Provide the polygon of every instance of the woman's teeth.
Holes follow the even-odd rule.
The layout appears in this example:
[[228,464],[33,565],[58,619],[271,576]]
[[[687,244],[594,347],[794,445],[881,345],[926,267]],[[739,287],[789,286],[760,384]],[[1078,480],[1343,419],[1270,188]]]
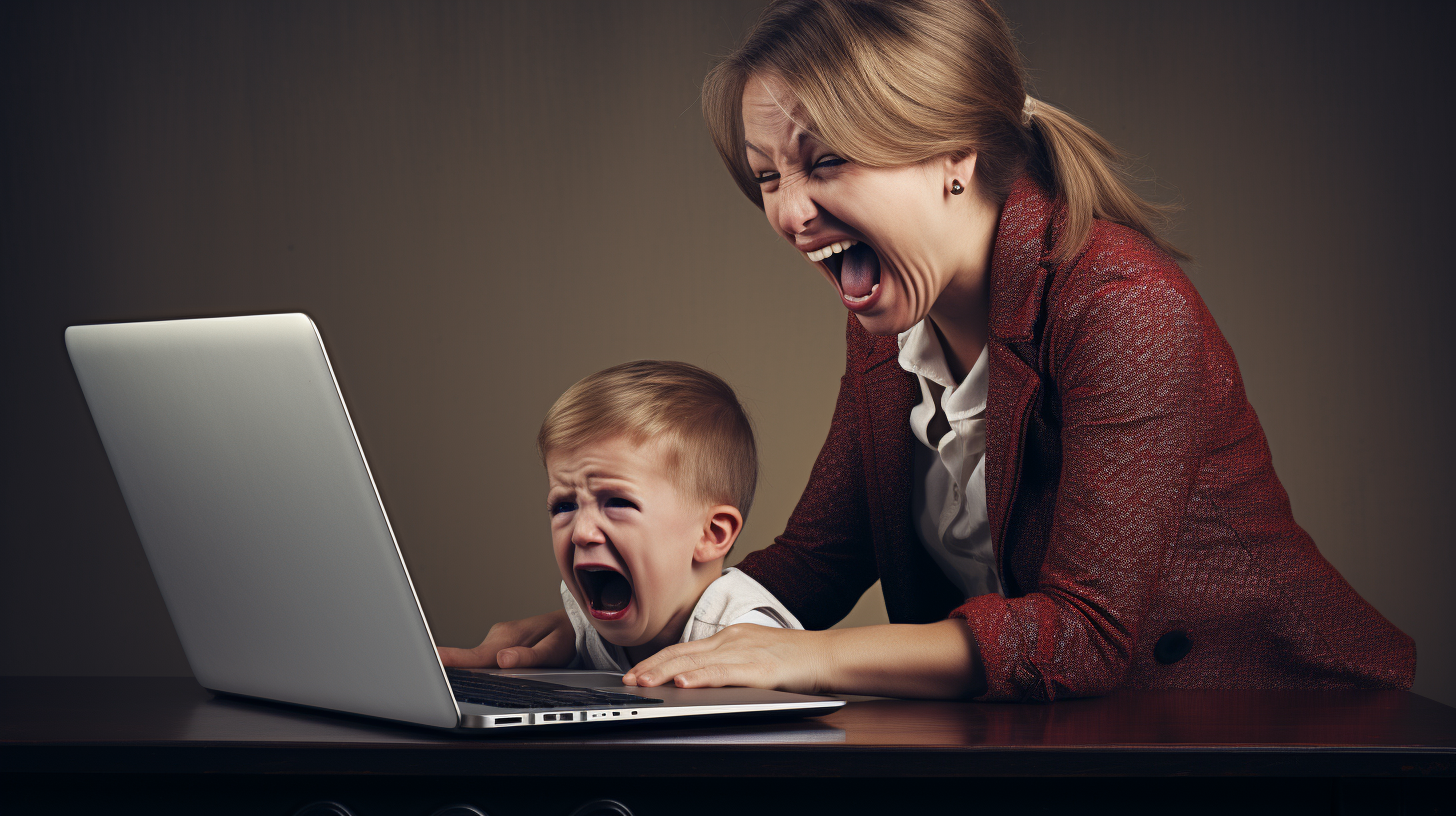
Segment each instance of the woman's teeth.
[[805,253],[808,258],[811,262],[817,262],[829,257],[830,255],[842,252],[859,242],[852,240],[845,240]]

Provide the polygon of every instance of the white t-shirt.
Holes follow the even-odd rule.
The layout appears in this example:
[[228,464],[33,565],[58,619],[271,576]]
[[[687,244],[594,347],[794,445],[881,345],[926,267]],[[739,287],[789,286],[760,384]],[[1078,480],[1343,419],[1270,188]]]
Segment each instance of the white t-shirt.
[[917,440],[912,473],[912,513],[921,542],[941,570],[968,598],[986,594],[1004,594],[996,566],[987,509],[985,486],[985,417],[989,361],[984,348],[964,380],[957,385],[950,373],[937,333],[927,318],[898,336],[900,367],[916,376],[921,390],[921,402],[910,411],[910,427]]
[[[693,609],[679,642],[687,642],[709,637],[728,626],[740,623],[750,623],[777,628],[804,629],[795,617],[764,587],[748,575],[735,568],[728,568],[708,586]],[[625,672],[633,666],[624,648],[606,641],[591,624],[589,618],[562,581],[560,589],[563,605],[574,628],[577,658],[568,667],[608,670]]]

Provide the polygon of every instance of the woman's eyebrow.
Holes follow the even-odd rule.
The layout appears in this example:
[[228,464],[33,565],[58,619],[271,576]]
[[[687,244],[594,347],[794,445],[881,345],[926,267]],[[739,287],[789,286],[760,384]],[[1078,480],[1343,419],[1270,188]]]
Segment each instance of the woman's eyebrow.
[[[813,133],[806,130],[797,130],[793,137],[794,141],[801,147],[807,141],[817,141]],[[765,158],[772,160],[772,157],[768,153],[751,142],[745,139],[744,143],[747,148],[758,153]]]

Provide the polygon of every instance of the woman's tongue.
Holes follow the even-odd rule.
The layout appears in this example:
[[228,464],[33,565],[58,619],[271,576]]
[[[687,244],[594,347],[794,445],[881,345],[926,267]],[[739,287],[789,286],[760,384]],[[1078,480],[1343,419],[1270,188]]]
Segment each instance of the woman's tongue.
[[862,298],[871,294],[874,286],[879,280],[879,261],[876,253],[861,241],[844,251],[839,276],[841,288],[845,295],[856,298]]

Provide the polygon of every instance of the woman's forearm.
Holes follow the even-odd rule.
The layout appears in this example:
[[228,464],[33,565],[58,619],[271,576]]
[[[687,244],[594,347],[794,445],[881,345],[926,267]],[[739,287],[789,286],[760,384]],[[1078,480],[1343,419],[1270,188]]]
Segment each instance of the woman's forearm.
[[934,699],[965,699],[983,695],[986,683],[976,644],[967,625],[956,619],[917,625],[887,625],[823,631],[787,630],[750,624],[732,625],[709,638],[675,644],[642,661],[622,677],[625,684],[651,687],[671,682],[683,688],[734,686],[774,688],[805,693],[835,693]]
[[984,693],[986,684],[984,669],[974,637],[964,620],[951,619],[929,624],[893,624],[831,630],[820,633],[825,651],[820,685],[823,692],[930,699],[968,699]]

